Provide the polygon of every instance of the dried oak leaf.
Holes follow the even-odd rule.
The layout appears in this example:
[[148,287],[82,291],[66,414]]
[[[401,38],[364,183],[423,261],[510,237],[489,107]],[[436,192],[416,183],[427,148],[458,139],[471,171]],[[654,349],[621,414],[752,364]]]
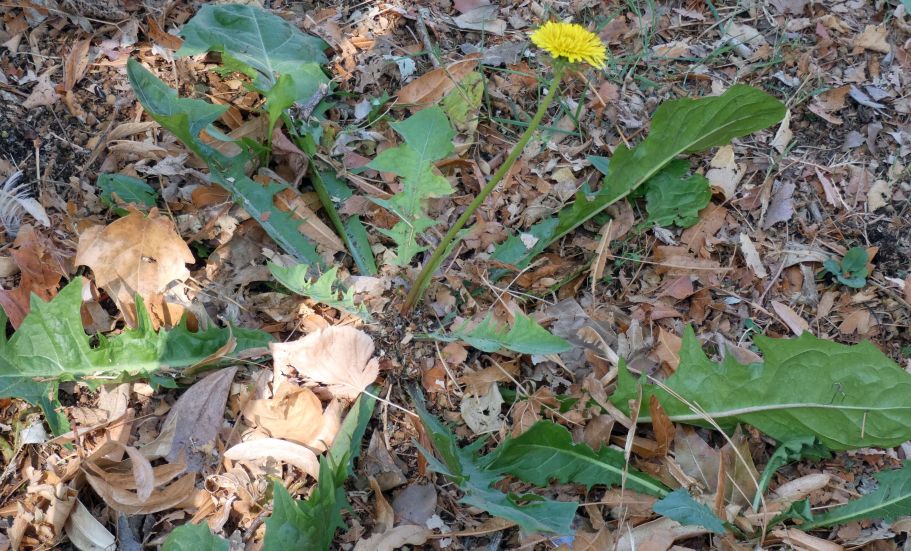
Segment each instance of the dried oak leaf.
[[244,418],[255,427],[267,433],[272,437],[292,441],[315,449],[324,450],[331,444],[340,425],[340,409],[335,399],[324,411],[321,401],[310,389],[298,387],[286,381],[277,389],[274,398],[250,400],[243,411]]
[[177,232],[174,223],[168,218],[159,214],[158,209],[152,209],[147,216],[137,210],[104,227],[96,226],[89,228],[80,235],[75,264],[89,266],[95,275],[96,284],[105,289],[115,302],[130,326],[136,326],[134,298],[137,293],[142,296],[151,312],[166,310],[161,295],[173,281],[185,281],[191,274],[185,265],[194,262],[193,254]]
[[336,326],[323,329],[291,342],[271,344],[275,373],[274,384],[280,385],[291,367],[301,376],[327,386],[329,391],[337,398],[349,400],[353,400],[377,378],[379,369],[378,359],[373,358],[374,346],[373,340],[364,332],[353,328]]

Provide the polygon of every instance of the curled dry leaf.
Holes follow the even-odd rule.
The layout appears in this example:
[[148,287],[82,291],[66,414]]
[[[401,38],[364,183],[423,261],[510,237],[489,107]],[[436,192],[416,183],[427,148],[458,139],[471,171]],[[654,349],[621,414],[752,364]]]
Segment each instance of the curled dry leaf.
[[339,399],[353,400],[377,378],[379,369],[378,359],[373,358],[374,344],[370,336],[362,331],[349,327],[336,326],[320,330],[296,341],[269,344],[273,357],[275,373],[273,380],[275,384],[281,385],[291,368],[303,377],[327,386],[330,392]]
[[[194,262],[193,254],[177,232],[173,222],[165,216],[160,215],[157,209],[152,209],[147,216],[138,211],[134,211],[104,227],[94,226],[83,232],[80,237],[75,260],[76,265],[86,265],[92,269],[98,286],[104,288],[113,299],[129,324],[135,327],[136,321],[134,297],[137,292],[145,300],[148,307],[154,306],[155,298],[165,291],[172,282],[185,280],[191,275],[185,264]],[[156,302],[164,302],[159,297]]]
[[291,441],[324,451],[331,444],[340,424],[338,403],[335,399],[324,411],[319,399],[310,389],[298,387],[286,381],[278,389],[274,397],[270,399],[250,400],[243,411],[243,415],[253,426],[266,432],[272,437]]
[[15,247],[10,253],[15,264],[19,267],[21,274],[19,286],[12,290],[0,289],[0,305],[6,313],[14,328],[18,328],[29,311],[30,297],[33,292],[44,301],[48,301],[55,296],[61,277],[66,275],[64,263],[50,239],[36,232],[29,224],[21,228],[14,243]]
[[399,90],[397,102],[403,104],[415,105],[417,110],[430,106],[438,102],[476,68],[481,54],[472,54],[460,60],[450,63],[445,67],[438,68],[426,73]]
[[225,452],[224,457],[234,461],[255,461],[267,459],[272,459],[293,465],[297,467],[315,479],[318,479],[319,467],[319,462],[315,453],[307,447],[288,441],[271,438],[261,438],[240,443],[232,447]]
[[78,499],[76,504],[66,522],[65,527],[66,535],[77,549],[84,550],[103,550],[115,548],[116,541],[115,536],[106,529]]

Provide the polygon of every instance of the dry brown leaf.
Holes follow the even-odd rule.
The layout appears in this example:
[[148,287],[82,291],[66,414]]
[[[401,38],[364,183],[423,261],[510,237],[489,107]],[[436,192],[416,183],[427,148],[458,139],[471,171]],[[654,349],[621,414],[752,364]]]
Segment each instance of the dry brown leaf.
[[85,74],[89,61],[89,49],[91,37],[75,41],[64,59],[64,79],[62,85],[63,91],[68,92],[73,90],[75,86],[82,78]]
[[108,531],[78,499],[76,504],[66,522],[65,527],[66,535],[76,548],[82,550],[96,550],[113,549],[116,545],[116,537]]
[[424,545],[433,533],[425,527],[407,524],[395,527],[387,531],[376,534],[367,539],[363,539],[359,540],[355,547],[355,551],[394,551],[406,545]]
[[155,303],[154,297],[164,292],[172,282],[185,280],[191,275],[185,264],[194,262],[194,256],[187,245],[177,232],[173,222],[153,208],[147,216],[140,212],[134,211],[104,227],[92,226],[80,235],[75,261],[76,265],[86,265],[92,269],[97,285],[105,289],[120,309],[127,323],[135,327],[137,320],[135,312],[134,296],[138,293],[146,302],[147,308]]
[[329,436],[327,444],[331,444],[334,435],[324,435],[326,422],[337,425],[338,422],[324,416],[322,403],[310,389],[298,387],[286,381],[278,389],[274,397],[270,399],[250,400],[243,411],[243,415],[253,427],[261,429],[274,438],[289,440],[310,447],[325,447],[326,443],[320,443],[320,439],[326,440],[325,436]]
[[148,500],[140,500],[135,492],[114,486],[101,477],[86,472],[85,475],[88,482],[109,507],[117,511],[127,514],[149,514],[176,507],[192,496],[195,485],[195,473],[186,474],[171,484],[155,490]]
[[414,105],[416,110],[431,106],[439,101],[463,79],[476,68],[480,58],[480,54],[471,54],[460,60],[450,63],[445,67],[435,69],[419,77],[399,90],[397,94],[397,103],[403,104]]
[[865,49],[882,53],[887,54],[892,50],[887,40],[888,29],[883,25],[867,25],[862,32],[855,37],[853,45],[856,49]]
[[512,377],[518,376],[518,365],[513,362],[506,362],[501,364],[492,366],[476,371],[465,371],[463,375],[458,379],[460,383],[466,385],[466,393],[477,395],[487,394],[491,386],[496,383],[510,381]]
[[772,308],[783,322],[787,325],[792,332],[797,336],[809,331],[809,325],[807,321],[803,319],[800,315],[787,305],[777,301],[771,301]]
[[679,352],[682,346],[682,339],[675,334],[659,326],[657,340],[653,353],[657,360],[668,365],[671,371],[675,371],[680,364]]
[[20,284],[12,290],[0,289],[0,305],[6,313],[14,328],[18,328],[29,311],[31,293],[35,294],[44,301],[48,301],[55,296],[60,279],[67,274],[64,264],[51,240],[37,233],[29,224],[21,228],[10,253],[12,259],[19,268],[21,273]]
[[149,37],[156,43],[170,50],[179,50],[184,41],[179,37],[168,33],[161,28],[153,17],[150,14],[147,18],[147,21]]
[[708,532],[705,528],[697,526],[683,526],[668,518],[663,517],[656,520],[639,525],[632,529],[623,531],[615,547],[615,551],[626,551],[643,550],[645,545],[649,544],[651,549],[656,549],[656,539],[661,541],[662,549],[668,549],[676,540],[694,537]]
[[733,147],[730,145],[720,147],[710,162],[710,167],[705,176],[709,181],[712,188],[721,192],[725,199],[730,199],[734,196],[737,186],[743,177],[744,173],[743,168],[736,163]]
[[310,209],[303,197],[293,189],[286,188],[275,195],[275,205],[280,209],[290,213],[302,222],[298,227],[299,231],[311,240],[331,252],[339,252],[345,250],[342,241],[333,230],[318,217],[314,211]]
[[295,466],[315,479],[319,476],[319,462],[315,453],[307,447],[289,441],[272,438],[263,438],[243,442],[232,447],[225,451],[224,458],[236,461],[257,461],[267,459],[272,459]]
[[820,538],[813,536],[795,528],[782,528],[771,531],[771,535],[782,539],[785,544],[792,546],[796,549],[804,551],[843,551],[844,547],[836,543]]
[[767,277],[768,273],[763,264],[754,243],[746,233],[741,232],[740,237],[740,243],[745,262],[750,269],[758,278],[762,279]]
[[658,444],[657,454],[660,458],[666,456],[673,442],[675,434],[675,426],[658,400],[656,396],[651,395],[649,399],[649,409],[656,441]]
[[236,365],[208,375],[197,382],[185,392],[181,396],[171,409],[162,425],[161,433],[155,440],[142,448],[143,455],[151,459],[164,456],[169,462],[176,462],[179,456],[183,453],[188,470],[196,472],[201,470],[223,422],[225,406],[232,381],[237,370]]
[[378,360],[373,358],[374,344],[370,336],[362,331],[346,326],[334,326],[315,332],[295,341],[269,344],[273,355],[274,371],[273,384],[281,385],[291,368],[301,376],[327,386],[330,392],[340,399],[353,400],[377,378],[379,370]]

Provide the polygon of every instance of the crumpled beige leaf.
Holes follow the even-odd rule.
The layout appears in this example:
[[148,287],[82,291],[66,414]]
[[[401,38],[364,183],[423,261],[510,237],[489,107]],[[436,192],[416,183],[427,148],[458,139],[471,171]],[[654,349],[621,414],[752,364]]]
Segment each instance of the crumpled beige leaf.
[[359,540],[354,551],[391,551],[399,549],[406,545],[422,545],[427,542],[432,532],[425,527],[414,525],[401,525],[381,533],[376,534],[365,540]]
[[340,424],[338,402],[334,400],[324,411],[321,401],[310,389],[298,387],[286,381],[277,390],[274,397],[270,399],[255,399],[249,401],[243,411],[243,415],[254,427],[262,430],[272,437],[291,441],[324,451],[331,444]]
[[378,359],[373,358],[374,346],[372,338],[362,331],[351,327],[335,326],[312,333],[301,339],[292,342],[270,344],[274,365],[274,384],[281,385],[291,368],[303,377],[327,386],[329,391],[338,399],[353,400],[377,378],[379,369]]
[[160,215],[157,209],[152,209],[147,216],[140,212],[134,211],[104,227],[96,226],[89,228],[80,235],[75,264],[89,266],[95,275],[96,284],[105,289],[118,306],[128,324],[135,327],[136,323],[134,296],[138,293],[146,302],[146,306],[150,308],[164,301],[160,296],[172,282],[185,280],[191,275],[185,264],[194,262],[193,254],[178,233],[172,221],[165,216]]
[[29,95],[22,103],[22,107],[29,109],[51,105],[58,101],[60,97],[56,91],[56,84],[51,81],[50,76],[56,70],[56,66],[50,68],[39,76],[35,85],[32,89]]
[[263,438],[261,439],[249,440],[236,445],[225,451],[224,458],[236,461],[256,461],[270,458],[275,460],[293,465],[297,467],[314,478],[318,479],[319,467],[319,462],[315,453],[307,447],[289,441],[272,438]]

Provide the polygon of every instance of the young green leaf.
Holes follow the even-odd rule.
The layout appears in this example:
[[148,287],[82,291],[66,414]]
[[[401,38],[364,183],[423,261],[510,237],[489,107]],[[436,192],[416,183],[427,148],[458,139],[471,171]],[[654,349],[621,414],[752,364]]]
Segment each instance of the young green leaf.
[[840,262],[833,259],[829,259],[824,262],[824,268],[835,276],[840,283],[853,288],[863,288],[866,284],[868,255],[866,251],[863,247],[852,247],[845,255]]
[[309,266],[302,264],[287,267],[283,267],[270,262],[268,266],[271,273],[280,283],[293,292],[334,308],[356,315],[364,319],[369,319],[369,314],[363,304],[355,304],[354,293],[353,289],[341,290],[341,286],[337,279],[338,266],[333,267],[321,275],[314,281],[308,277]]
[[663,103],[655,112],[648,137],[632,150],[619,146],[610,160],[601,190],[591,197],[579,192],[573,205],[563,209],[556,217],[546,218],[532,226],[527,232],[539,239],[534,245],[528,248],[518,236],[512,236],[495,250],[492,258],[500,262],[513,265],[520,269],[526,267],[537,254],[617,201],[625,197],[655,175],[680,154],[694,153],[713,147],[727,144],[730,140],[768,127],[782,120],[786,109],[780,101],[758,89],[742,85],[735,85],[719,96],[696,99],[684,98]]
[[426,410],[422,397],[417,389],[412,389],[411,395],[417,411],[437,452],[443,460],[438,460],[432,453],[418,445],[419,449],[428,462],[430,469],[447,477],[457,484],[464,494],[460,502],[480,509],[492,515],[515,522],[523,532],[544,532],[562,534],[571,534],[571,525],[577,507],[576,503],[552,501],[533,494],[521,495],[503,493],[492,486],[501,480],[499,476],[485,469],[490,457],[477,458],[477,452],[484,442],[483,438],[464,448],[458,447],[455,437],[450,430]]
[[807,523],[800,526],[801,529],[807,530],[841,524],[857,520],[872,519],[889,522],[898,517],[911,515],[911,461],[906,461],[900,469],[881,472],[875,475],[879,485],[876,490],[854,501],[832,509]]
[[476,327],[466,330],[467,321],[448,334],[432,333],[428,335],[432,338],[446,342],[452,342],[460,340],[484,352],[493,353],[503,348],[523,354],[544,355],[565,352],[571,348],[571,344],[563,338],[553,335],[537,323],[534,319],[517,311],[511,327],[501,326],[494,322],[492,314],[488,314]]
[[696,501],[686,489],[677,489],[653,505],[653,512],[676,521],[683,525],[701,526],[714,533],[724,534],[726,530],[724,524],[714,513],[711,509],[704,504]]
[[299,231],[300,221],[287,212],[277,208],[274,201],[275,195],[287,186],[273,182],[263,186],[246,175],[244,168],[249,159],[244,155],[228,158],[200,140],[200,132],[207,127],[225,111],[226,106],[216,106],[201,100],[178,98],[176,92],[131,58],[127,65],[127,73],[132,87],[140,102],[153,119],[177,136],[185,145],[207,163],[213,180],[231,193],[234,200],[244,208],[283,249],[300,261],[320,266],[324,263],[314,245]]
[[608,447],[603,447],[596,451],[584,443],[574,444],[568,429],[549,421],[539,421],[518,437],[507,439],[488,456],[490,461],[485,468],[498,474],[506,473],[537,486],[547,486],[552,479],[562,483],[585,484],[589,489],[598,483],[611,487],[621,485],[626,471],[626,489],[661,497],[666,496],[669,491],[662,483],[628,465],[622,452]]
[[296,102],[305,102],[315,95],[322,85],[328,86],[329,80],[317,63],[304,63],[289,72],[281,74],[274,86],[262,93],[267,101],[265,105],[269,122],[268,129],[270,138],[275,125],[282,113]]
[[230,546],[228,541],[220,537],[213,534],[206,523],[194,524],[189,523],[179,526],[171,531],[161,548],[162,551],[228,551]]
[[646,182],[646,207],[649,215],[646,223],[666,227],[674,225],[684,228],[694,225],[699,220],[699,212],[709,204],[712,196],[708,180],[700,174],[685,175],[690,165],[684,160],[674,160],[663,170]]
[[142,208],[143,212],[156,205],[157,192],[143,180],[120,174],[103,173],[98,176],[97,183],[101,191],[100,198],[103,204],[111,208],[119,216],[127,215],[128,211],[117,205],[131,204]]
[[[55,432],[65,431],[66,422],[54,412],[58,383],[66,381],[81,380],[92,386],[104,382],[109,383],[120,377],[146,376],[164,367],[179,368],[197,364],[221,349],[233,338],[231,329],[212,327],[203,332],[191,333],[183,323],[172,329],[155,332],[146,309],[137,302],[138,324],[137,329],[128,329],[112,337],[101,337],[98,346],[92,347],[90,338],[83,329],[80,311],[82,303],[82,278],[76,278],[66,286],[48,303],[32,295],[30,311],[19,328],[8,341],[0,339],[0,397],[19,398],[42,406]],[[266,347],[271,338],[268,334],[246,330],[244,346]],[[234,354],[242,350],[235,345]]]
[[820,443],[812,436],[793,439],[783,442],[774,452],[763,470],[759,480],[758,488],[753,504],[754,510],[759,510],[762,495],[768,487],[772,477],[777,470],[792,461],[803,459],[809,459],[817,461],[828,458],[831,454],[827,448]]
[[341,514],[342,509],[349,508],[343,485],[352,472],[352,461],[357,457],[363,436],[375,405],[375,398],[363,394],[348,413],[327,455],[321,458],[318,485],[306,501],[295,501],[278,480],[273,483],[274,498],[272,515],[266,520],[266,530],[263,551],[283,551],[288,549],[329,550],[337,529],[345,527]]
[[[808,332],[795,339],[776,339],[756,335],[755,342],[764,356],[764,363],[741,365],[729,353],[722,363],[714,363],[705,355],[691,327],[687,327],[683,336],[678,369],[663,383],[677,395],[694,404],[724,427],[731,427],[739,423],[748,423],[780,442],[814,435],[828,449],[841,450],[868,447],[890,448],[911,439],[911,410],[907,398],[911,390],[911,376],[882,353],[870,342],[853,345],[845,345],[817,338]],[[703,418],[674,396],[644,379],[637,381],[622,364],[618,377],[618,387],[611,399],[621,409],[629,412],[629,401],[640,397],[636,385],[643,384],[641,402],[648,405],[650,395],[656,395],[673,422],[704,424]],[[638,419],[650,422],[647,406]]]
[[397,215],[401,220],[390,230],[380,230],[398,244],[394,263],[401,266],[407,265],[414,256],[427,248],[417,244],[417,236],[437,223],[426,214],[425,207],[427,200],[452,194],[453,189],[447,180],[435,172],[433,162],[444,158],[452,152],[454,131],[444,112],[438,107],[432,107],[420,111],[401,122],[392,125],[393,129],[403,137],[405,143],[397,147],[384,150],[368,165],[372,169],[384,172],[391,172],[401,177],[403,190],[388,199],[373,199],[376,203]]
[[256,71],[256,88],[266,91],[276,83],[276,75],[291,73],[305,62],[327,63],[327,59],[323,51],[329,46],[321,39],[303,33],[287,21],[262,8],[243,4],[204,4],[194,17],[184,26],[180,33],[184,40],[182,47],[177,51],[177,56],[187,56],[212,51],[220,52]]
[[[340,224],[343,228],[343,238],[350,254],[362,275],[376,276],[378,272],[366,230],[358,215],[353,215],[342,221],[336,206],[350,198],[353,194],[347,184],[330,171],[323,171],[311,170],[309,174],[312,182],[326,209],[327,214],[337,229]],[[321,186],[325,193],[325,198],[320,193]]]

